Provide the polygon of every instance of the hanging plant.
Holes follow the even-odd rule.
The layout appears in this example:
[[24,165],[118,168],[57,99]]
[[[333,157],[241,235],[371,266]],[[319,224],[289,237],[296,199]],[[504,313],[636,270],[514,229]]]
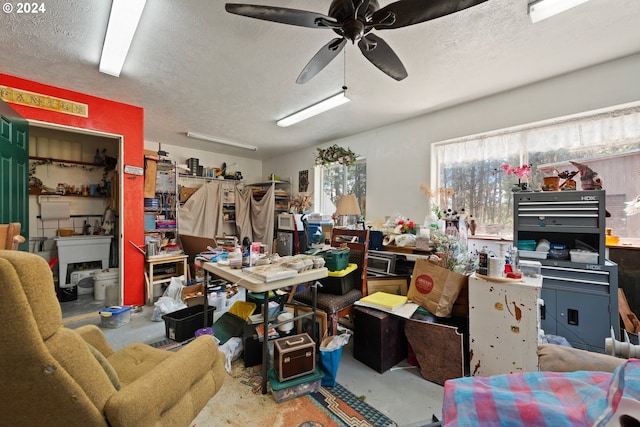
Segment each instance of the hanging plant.
[[354,164],[357,159],[357,155],[349,148],[344,148],[335,144],[325,149],[317,148],[317,156],[315,162],[316,165],[328,165],[336,162],[342,165],[349,166]]

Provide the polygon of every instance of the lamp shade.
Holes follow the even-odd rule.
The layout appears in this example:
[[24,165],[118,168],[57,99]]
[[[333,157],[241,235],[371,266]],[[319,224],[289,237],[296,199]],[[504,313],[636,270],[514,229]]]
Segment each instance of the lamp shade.
[[353,194],[344,195],[338,200],[336,208],[336,215],[360,215],[361,213],[356,196]]

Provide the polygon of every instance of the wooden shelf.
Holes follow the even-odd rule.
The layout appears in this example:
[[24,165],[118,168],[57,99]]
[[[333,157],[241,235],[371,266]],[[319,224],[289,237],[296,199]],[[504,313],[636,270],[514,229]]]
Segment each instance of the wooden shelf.
[[106,198],[111,196],[109,195],[84,195],[75,193],[73,194],[62,194],[55,192],[43,192],[39,189],[30,187],[29,190],[29,195],[55,196],[66,197],[70,197],[93,198],[95,199],[100,198]]
[[99,167],[103,167],[106,165],[102,164],[96,164],[92,162],[77,161],[61,159],[41,157],[29,156],[29,160],[41,160],[60,163],[64,163],[81,165]]

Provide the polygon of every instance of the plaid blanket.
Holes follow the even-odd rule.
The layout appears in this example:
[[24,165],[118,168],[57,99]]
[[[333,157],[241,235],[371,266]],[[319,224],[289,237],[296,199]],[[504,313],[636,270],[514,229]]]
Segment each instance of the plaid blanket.
[[613,373],[582,371],[568,373],[548,372],[534,372],[483,377],[467,377],[446,381],[444,388],[443,417],[443,426],[605,426],[612,417],[623,397],[635,400],[640,400],[640,359],[630,359]]

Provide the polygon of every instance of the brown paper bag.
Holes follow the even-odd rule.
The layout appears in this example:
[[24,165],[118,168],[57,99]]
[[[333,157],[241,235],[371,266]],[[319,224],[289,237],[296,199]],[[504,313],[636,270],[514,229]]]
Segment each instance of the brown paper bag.
[[[456,273],[435,264],[426,259],[418,259],[415,264],[411,280],[409,291],[407,295],[409,299],[423,307],[435,316],[440,317],[450,317],[455,303],[460,295],[463,290],[468,287],[468,276]],[[464,315],[465,309],[462,305],[466,305],[464,301],[460,301],[456,309],[455,315]]]

